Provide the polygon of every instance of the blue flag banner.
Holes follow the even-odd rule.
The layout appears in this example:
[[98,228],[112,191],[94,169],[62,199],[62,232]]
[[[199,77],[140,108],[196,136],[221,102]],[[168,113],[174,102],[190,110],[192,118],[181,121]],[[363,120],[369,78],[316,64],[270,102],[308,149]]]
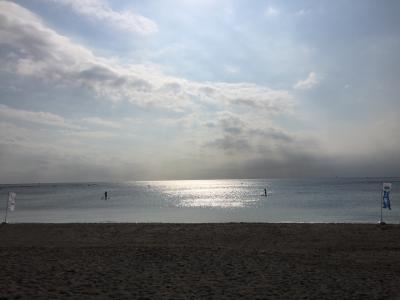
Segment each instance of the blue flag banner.
[[387,209],[391,210],[390,200],[391,184],[392,183],[383,183],[383,196],[382,207],[385,208],[389,208]]

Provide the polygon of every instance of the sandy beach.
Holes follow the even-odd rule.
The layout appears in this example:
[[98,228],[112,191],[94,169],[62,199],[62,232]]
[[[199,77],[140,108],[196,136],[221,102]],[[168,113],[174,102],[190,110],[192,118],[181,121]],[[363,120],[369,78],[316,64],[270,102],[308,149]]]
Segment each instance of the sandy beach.
[[272,224],[230,223],[226,224],[9,224],[0,226],[0,299],[145,299],[235,299],[240,298],[255,299],[259,298],[276,299],[400,299],[400,225],[326,224]]

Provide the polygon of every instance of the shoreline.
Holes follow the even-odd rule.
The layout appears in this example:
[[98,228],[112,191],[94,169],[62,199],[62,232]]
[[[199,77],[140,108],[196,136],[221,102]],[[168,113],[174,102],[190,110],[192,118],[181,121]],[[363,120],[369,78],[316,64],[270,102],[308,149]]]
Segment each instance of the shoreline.
[[54,223],[18,223],[0,226],[0,298],[45,299],[83,298],[87,299],[106,298],[123,299],[142,298],[157,299],[161,298],[184,299],[213,298],[217,299],[254,298],[288,299],[396,299],[400,294],[400,225],[393,224],[303,223]]
[[251,224],[270,225],[289,224],[298,225],[296,224],[325,225],[323,224],[330,225],[400,225],[400,221],[396,222],[391,222],[383,220],[383,224],[378,223],[381,221],[377,220],[376,222],[366,222],[362,221],[358,222],[318,222],[294,222],[290,221],[268,222],[248,222],[244,221],[216,222],[157,222],[152,221],[146,222],[128,222],[124,221],[120,222],[116,221],[90,222],[30,222],[1,222],[0,225],[29,225],[27,224],[36,225],[72,225],[77,224],[88,225],[111,224],[128,225],[132,225],[143,224],[150,225],[155,224],[166,225],[170,224],[175,225],[211,225],[234,224],[244,224],[242,225]]

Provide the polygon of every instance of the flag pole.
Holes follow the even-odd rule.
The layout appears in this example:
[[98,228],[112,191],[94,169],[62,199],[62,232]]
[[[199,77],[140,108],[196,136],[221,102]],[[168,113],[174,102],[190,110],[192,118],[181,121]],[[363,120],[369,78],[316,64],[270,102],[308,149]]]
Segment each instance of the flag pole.
[[383,191],[381,191],[380,204],[380,224],[383,224],[383,219],[382,215],[383,207]]
[[8,209],[9,202],[8,200],[10,193],[9,191],[8,194],[8,198],[6,198],[6,205],[5,218],[3,223],[7,223],[7,219]]

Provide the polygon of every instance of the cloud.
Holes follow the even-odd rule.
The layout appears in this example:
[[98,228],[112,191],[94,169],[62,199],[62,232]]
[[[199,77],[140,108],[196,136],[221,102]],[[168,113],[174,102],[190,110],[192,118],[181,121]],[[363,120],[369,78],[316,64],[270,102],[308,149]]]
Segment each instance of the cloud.
[[86,17],[91,20],[111,26],[116,29],[137,34],[146,35],[155,33],[158,31],[158,27],[156,23],[150,19],[130,11],[123,11],[119,12],[114,10],[108,5],[106,1],[96,0],[49,0],[69,7],[74,11],[79,14]]
[[209,137],[218,136],[217,138],[213,138],[203,145],[207,148],[221,150],[230,154],[239,153],[245,150],[246,156],[256,156],[260,153],[272,153],[279,149],[292,148],[296,146],[301,147],[302,139],[294,136],[281,129],[264,124],[260,124],[246,120],[244,116],[240,116],[229,112],[223,112],[218,114],[216,121],[212,122],[205,122],[204,125],[208,131],[213,133],[208,135]]
[[267,87],[264,87],[249,83],[233,83],[210,82],[202,84],[197,84],[193,87],[197,86],[197,95],[204,101],[213,102],[217,100],[221,103],[255,109],[262,109],[271,113],[280,113],[288,111],[291,109],[293,102],[293,97],[289,92],[282,90],[274,90]]
[[295,138],[291,135],[283,130],[271,127],[266,127],[268,128],[260,129],[262,128],[249,129],[248,134],[250,135],[254,135],[259,136],[266,139],[276,141],[285,142],[289,143],[290,142],[295,142]]
[[86,124],[101,127],[109,128],[114,129],[118,129],[122,127],[122,124],[115,122],[107,120],[102,119],[97,117],[89,117],[81,119],[81,123],[82,122]]
[[[129,172],[129,166],[136,165],[127,158],[123,150],[119,148],[117,144],[123,144],[124,139],[133,137],[130,132],[124,133],[124,137],[120,138],[117,130],[98,130],[99,124],[109,125],[107,121],[99,118],[92,119],[90,118],[73,120],[64,118],[58,115],[47,112],[36,112],[11,108],[1,105],[0,110],[0,158],[2,162],[2,172],[0,172],[0,179],[4,182],[70,181],[91,180],[111,179],[113,175],[118,177],[122,173]],[[101,126],[106,129],[110,127]],[[106,150],[111,147],[111,151]],[[105,143],[107,147],[102,146]]]
[[123,180],[127,178],[134,178],[136,172],[146,175],[146,170],[144,170],[142,165],[121,159],[117,160],[112,155],[105,155],[101,156],[101,151],[96,152],[89,148],[84,154],[79,147],[83,146],[78,144],[65,143],[63,146],[53,147],[52,143],[42,144],[27,143],[11,144],[3,144],[0,139],[0,158],[2,162],[2,172],[0,172],[0,180],[4,183],[39,182],[61,182],[98,181]]
[[219,120],[220,126],[223,130],[224,132],[232,134],[240,134],[243,130],[243,129],[246,125],[239,117],[232,115],[227,115],[229,116],[225,116]]
[[55,127],[69,129],[81,129],[81,127],[79,126],[67,123],[64,118],[58,115],[47,112],[41,112],[43,111],[35,112],[30,111],[14,109],[0,104],[0,118],[3,120],[8,120],[22,122],[30,124],[35,124]]
[[[190,80],[165,74],[158,65],[150,64],[126,64],[114,58],[110,59],[96,55],[90,50],[59,34],[45,25],[39,17],[19,5],[8,2],[0,2],[0,74],[6,78],[15,78],[15,87],[21,91],[17,95],[26,98],[15,107],[23,107],[29,100],[31,108],[17,109],[11,104],[0,106],[0,115],[7,124],[0,124],[3,132],[0,142],[9,149],[18,144],[19,152],[14,154],[7,152],[4,157],[14,157],[17,168],[24,168],[18,161],[32,160],[32,174],[38,177],[38,168],[46,168],[46,174],[56,174],[55,167],[75,166],[77,161],[87,168],[87,178],[96,178],[95,170],[101,170],[108,165],[110,174],[131,174],[127,165],[140,164],[142,174],[150,174],[155,178],[163,165],[168,166],[167,161],[193,161],[189,167],[182,163],[181,174],[204,174],[195,172],[212,166],[216,161],[222,169],[225,161],[230,167],[232,156],[239,161],[254,159],[267,155],[271,159],[281,159],[278,154],[284,149],[296,149],[302,139],[274,125],[274,118],[293,112],[294,98],[290,91],[273,89],[266,86],[245,82],[234,83]],[[71,92],[78,102],[87,97],[95,104],[100,104],[88,114],[80,110],[79,118],[73,119],[58,108],[57,101],[66,101],[67,106],[73,99],[63,96]],[[169,178],[180,175],[171,168],[166,168],[165,177]],[[32,90],[40,92],[40,97],[30,97]],[[95,112],[106,113],[107,118],[102,118]],[[63,178],[60,170],[57,178]],[[44,103],[33,103],[44,99]],[[48,90],[54,88],[52,95]],[[299,152],[305,150],[300,146]],[[83,172],[83,168],[75,169]],[[35,164],[36,160],[43,163]]]
[[270,6],[265,10],[265,15],[269,17],[275,17],[279,15],[280,14],[279,10],[274,7]]
[[91,91],[95,96],[116,102],[123,101],[129,102],[139,106],[147,106],[182,111],[200,103],[221,106],[242,106],[252,109],[262,109],[266,112],[275,113],[281,113],[290,109],[293,99],[289,92],[248,83],[198,82],[165,75],[156,65],[131,65],[123,64],[115,59],[108,59],[94,55],[90,50],[75,43],[49,28],[35,15],[19,5],[8,2],[0,2],[0,42],[1,48],[0,65],[0,71],[27,78],[36,78],[43,82],[70,89],[83,89]]
[[305,80],[299,80],[294,86],[295,89],[303,90],[307,90],[311,89],[316,86],[319,82],[317,76],[315,72],[310,72],[308,76]]
[[209,146],[229,152],[245,151],[246,150],[250,149],[250,146],[247,140],[245,139],[234,137],[235,136],[226,135],[225,137],[219,138],[205,144],[207,145],[204,146]]
[[[3,131],[4,135],[0,135],[0,143],[6,143],[19,144],[23,146],[34,145],[44,145],[43,140],[47,142],[49,137],[53,139],[52,145],[55,147],[60,144],[60,139],[66,140],[71,138],[78,142],[83,142],[88,139],[98,139],[102,140],[115,137],[119,134],[117,130],[121,129],[126,121],[120,122],[107,120],[97,117],[89,117],[73,120],[65,118],[59,115],[48,112],[38,111],[31,111],[11,108],[0,104],[0,118],[2,122],[0,127]],[[124,133],[125,137],[131,135],[130,133]]]

